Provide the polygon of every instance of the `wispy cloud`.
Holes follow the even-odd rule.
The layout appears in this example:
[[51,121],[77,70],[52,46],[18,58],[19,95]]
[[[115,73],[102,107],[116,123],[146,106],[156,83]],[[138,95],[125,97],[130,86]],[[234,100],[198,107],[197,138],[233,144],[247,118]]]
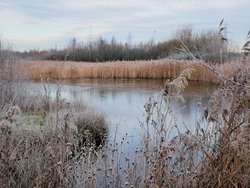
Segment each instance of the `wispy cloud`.
[[[237,25],[242,20],[244,20],[244,25],[250,25],[250,21],[248,21],[250,5],[249,0],[179,0],[175,1],[169,0],[136,0],[107,0],[103,1],[95,0],[90,1],[80,0],[19,0],[0,0],[0,27],[4,33],[3,34],[13,41],[13,44],[18,43],[18,49],[30,48],[30,46],[39,47],[43,39],[47,42],[47,47],[53,46],[56,40],[67,40],[71,37],[76,37],[80,40],[88,40],[90,33],[94,36],[102,35],[110,39],[115,34],[118,40],[125,41],[128,35],[132,34],[134,41],[147,40],[153,37],[157,40],[161,40],[170,36],[173,31],[183,24],[191,24],[198,28],[203,28],[216,27],[219,21],[223,18],[227,19],[231,30],[231,36],[238,40],[240,36],[238,32],[240,28],[245,29],[247,27]],[[26,40],[21,48],[21,38]],[[49,37],[49,41],[44,39]]]

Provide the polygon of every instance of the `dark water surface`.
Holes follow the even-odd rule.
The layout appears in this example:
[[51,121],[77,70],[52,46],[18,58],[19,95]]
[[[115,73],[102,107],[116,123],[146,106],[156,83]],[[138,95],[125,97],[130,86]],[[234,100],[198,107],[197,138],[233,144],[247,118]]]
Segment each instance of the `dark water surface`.
[[[62,84],[61,91],[61,96],[69,101],[73,102],[74,100],[81,101],[90,106],[98,109],[106,114],[110,125],[110,136],[113,137],[115,133],[119,137],[124,135],[127,133],[131,136],[136,138],[140,135],[141,129],[138,121],[143,120],[144,108],[143,108],[149,97],[158,96],[165,81],[163,80],[128,80],[124,79],[114,80],[88,79],[84,79],[82,80],[65,81],[59,82]],[[197,105],[201,109],[206,106],[210,96],[216,88],[216,86],[208,83],[190,82],[188,86],[183,93],[183,96],[186,102],[176,102],[172,104],[172,107],[178,120],[180,127],[185,124],[186,126],[190,127],[194,126],[195,122],[200,116],[201,111],[197,110]],[[43,83],[34,82],[29,84],[29,88],[33,91],[43,91]],[[45,85],[50,89],[52,95],[54,97],[57,89],[57,84],[54,83],[50,83]]]

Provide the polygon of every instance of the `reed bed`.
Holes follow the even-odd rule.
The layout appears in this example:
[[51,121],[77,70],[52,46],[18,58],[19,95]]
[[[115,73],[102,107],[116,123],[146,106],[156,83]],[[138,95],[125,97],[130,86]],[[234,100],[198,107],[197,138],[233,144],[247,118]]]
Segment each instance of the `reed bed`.
[[[181,71],[187,68],[191,68],[195,70],[192,74],[189,80],[198,81],[205,81],[209,82],[218,83],[218,77],[212,71],[207,69],[199,63],[194,61],[182,61],[160,60],[154,60],[150,61],[121,61],[101,63],[75,62],[65,61],[66,62],[52,61],[29,61],[22,63],[29,71],[32,75],[32,79],[37,80],[42,78],[65,79],[95,78],[99,79],[104,79],[108,78],[115,79],[123,78],[140,79],[169,79],[171,80],[177,78]],[[222,74],[233,75],[233,63],[227,63],[222,65],[216,66],[216,69],[221,71]]]

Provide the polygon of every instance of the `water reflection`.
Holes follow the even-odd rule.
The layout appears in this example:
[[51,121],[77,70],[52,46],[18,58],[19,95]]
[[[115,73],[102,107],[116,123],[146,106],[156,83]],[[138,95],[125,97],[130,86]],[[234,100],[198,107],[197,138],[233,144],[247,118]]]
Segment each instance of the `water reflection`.
[[[140,134],[139,120],[143,120],[143,107],[149,97],[156,96],[159,92],[164,84],[164,80],[128,80],[124,79],[118,80],[109,80],[87,79],[82,80],[66,81],[62,81],[62,97],[70,101],[83,101],[88,105],[102,110],[107,116],[110,123],[110,132],[112,137],[115,134],[117,125],[117,136],[122,136],[126,133],[132,136],[136,136]],[[192,81],[182,94],[186,102],[176,102],[172,104],[173,111],[174,111],[182,130],[186,129],[185,128],[184,124],[189,127],[192,127],[199,116],[201,112],[199,110],[206,106],[209,98],[216,86],[204,83],[200,84]],[[33,83],[28,85],[34,91],[43,89],[42,83]],[[57,87],[56,83],[50,83],[49,86],[52,94],[55,94]]]

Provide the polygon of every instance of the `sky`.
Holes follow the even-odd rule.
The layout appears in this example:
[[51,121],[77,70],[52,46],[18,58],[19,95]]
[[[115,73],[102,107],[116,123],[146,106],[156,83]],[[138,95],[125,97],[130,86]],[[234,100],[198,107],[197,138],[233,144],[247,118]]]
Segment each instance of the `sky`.
[[86,43],[96,39],[101,36],[105,39],[110,40],[114,35],[117,42],[125,42],[129,41],[133,43],[146,42],[152,39],[156,42],[166,40],[172,37],[175,31],[187,25],[193,28],[194,31],[216,30],[221,20],[224,18],[227,29],[227,36],[231,41],[231,45],[241,45],[245,42],[247,34],[250,28],[250,0],[89,0],[91,1],[83,0],[0,0],[0,38],[5,45],[11,46],[13,50],[22,51],[35,49],[39,50],[55,48],[61,49],[67,47],[71,38],[76,38],[77,42]]

